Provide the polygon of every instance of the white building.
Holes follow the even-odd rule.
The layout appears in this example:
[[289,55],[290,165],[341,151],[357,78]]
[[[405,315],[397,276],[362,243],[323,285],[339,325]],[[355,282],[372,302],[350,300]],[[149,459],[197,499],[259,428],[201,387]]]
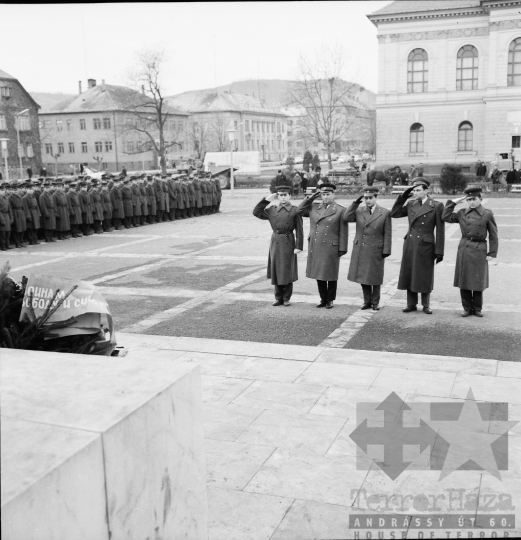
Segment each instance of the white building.
[[379,79],[376,105],[377,141],[377,161],[379,166],[404,165],[421,162],[434,173],[445,163],[461,163],[465,171],[478,160],[497,161],[499,153],[509,153],[513,148],[519,160],[521,127],[521,0],[442,0],[420,1],[395,1],[367,17],[378,27],[379,55]]

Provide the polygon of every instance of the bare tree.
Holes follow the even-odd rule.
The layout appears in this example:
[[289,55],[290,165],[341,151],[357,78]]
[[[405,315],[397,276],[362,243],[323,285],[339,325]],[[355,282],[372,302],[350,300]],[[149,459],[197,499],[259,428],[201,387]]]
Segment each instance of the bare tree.
[[205,153],[209,143],[209,131],[207,123],[202,121],[192,120],[189,125],[188,136],[189,140],[192,145],[194,150],[197,154],[197,159],[202,159]]
[[227,130],[229,123],[222,117],[218,116],[218,117],[213,118],[210,124],[210,133],[211,137],[212,151],[214,148],[219,152],[223,152],[229,149],[229,142],[226,130]]
[[290,91],[290,104],[305,109],[306,113],[301,119],[302,122],[300,128],[303,138],[310,138],[318,143],[322,143],[327,152],[329,166],[331,170],[331,152],[337,143],[344,139],[354,124],[362,107],[358,105],[351,95],[356,85],[345,81],[340,77],[344,64],[344,57],[341,47],[334,50],[323,50],[314,63],[303,57],[299,60],[299,76]]
[[177,113],[166,104],[163,94],[163,87],[161,79],[164,67],[164,52],[157,50],[145,50],[137,54],[137,60],[135,70],[130,74],[131,84],[139,91],[128,95],[125,111],[130,113],[132,121],[121,127],[120,131],[127,133],[134,133],[140,135],[139,153],[152,150],[156,153],[162,173],[166,173],[166,158],[169,148],[182,145],[173,132],[170,136],[166,133],[169,122]]

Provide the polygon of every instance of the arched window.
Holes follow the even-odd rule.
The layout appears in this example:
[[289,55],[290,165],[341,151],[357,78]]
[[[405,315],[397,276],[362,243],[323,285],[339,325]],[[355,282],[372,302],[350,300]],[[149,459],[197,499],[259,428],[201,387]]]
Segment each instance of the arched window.
[[521,86],[521,36],[512,41],[509,47],[508,62],[508,67],[507,86]]
[[407,90],[409,93],[424,92],[428,92],[428,56],[425,50],[417,48],[410,52],[408,59]]
[[465,45],[459,49],[457,56],[456,90],[470,90],[477,89],[478,85],[478,50],[472,45]]
[[424,149],[424,129],[422,125],[418,123],[416,123],[411,126],[410,131],[410,153],[423,153]]
[[458,151],[471,151],[473,148],[473,125],[469,122],[465,121],[460,124],[458,130]]

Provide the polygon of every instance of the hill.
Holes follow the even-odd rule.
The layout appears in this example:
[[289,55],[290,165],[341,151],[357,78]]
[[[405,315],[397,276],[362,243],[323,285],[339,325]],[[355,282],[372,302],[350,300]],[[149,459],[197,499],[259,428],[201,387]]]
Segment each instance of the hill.
[[41,107],[40,112],[48,111],[56,105],[66,100],[74,97],[74,94],[55,93],[39,92],[29,92],[31,96]]
[[[171,98],[193,94],[213,92],[230,92],[234,94],[242,94],[252,96],[261,100],[267,107],[283,107],[288,105],[289,90],[294,81],[290,80],[279,80],[262,79],[258,80],[246,80],[233,82],[229,84],[217,87],[190,91],[170,97]],[[373,92],[355,84],[350,92],[355,99],[359,100],[366,108],[374,109],[376,96]]]

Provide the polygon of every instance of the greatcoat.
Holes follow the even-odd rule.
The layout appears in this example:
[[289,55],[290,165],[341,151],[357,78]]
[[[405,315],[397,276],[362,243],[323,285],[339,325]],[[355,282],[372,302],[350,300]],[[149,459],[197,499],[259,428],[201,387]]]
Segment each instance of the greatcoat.
[[11,225],[14,219],[12,211],[7,196],[0,195],[0,229],[5,232],[11,232]]
[[26,193],[22,199],[24,212],[26,217],[28,229],[40,229],[40,221],[41,213],[36,199],[32,193]]
[[157,203],[155,195],[155,191],[153,186],[151,183],[147,182],[146,188],[147,196],[148,201],[149,215],[156,216],[157,214]]
[[79,196],[78,192],[74,191],[75,190],[70,190],[66,195],[69,202],[70,214],[70,223],[73,225],[81,225],[82,223],[81,204],[80,206]]
[[341,218],[345,208],[334,201],[326,209],[323,203],[313,204],[311,198],[307,198],[296,208],[299,214],[310,219],[310,231],[308,239],[308,253],[306,277],[323,281],[338,281],[340,257],[347,252],[348,232],[348,224]]
[[148,216],[149,214],[149,205],[148,201],[146,185],[142,184],[139,185],[140,193],[141,207],[141,211],[143,216]]
[[133,214],[135,217],[139,217],[142,215],[141,208],[141,195],[139,185],[135,184],[131,186],[132,196]]
[[123,205],[124,209],[124,213],[125,217],[133,217],[134,213],[133,212],[132,189],[129,185],[123,185],[121,192]]
[[419,293],[429,293],[433,290],[435,255],[444,256],[445,231],[444,223],[442,219],[443,204],[428,197],[422,205],[418,200],[405,205],[407,196],[399,195],[391,210],[391,218],[408,217],[409,228],[404,238],[403,251],[398,284],[398,290],[408,290]]
[[17,193],[11,193],[9,196],[9,203],[11,207],[13,218],[14,216],[13,228],[17,233],[26,231],[26,216],[23,207],[23,203],[22,196]]
[[164,193],[162,187],[161,183],[160,185],[160,180],[156,179],[153,184],[155,192],[156,197],[157,209],[159,211],[164,211],[165,209]]
[[70,207],[69,202],[65,193],[61,191],[56,191],[53,196],[55,208],[56,208],[56,230],[60,232],[69,231],[70,229]]
[[214,180],[215,185],[217,193],[217,202],[218,204],[221,202],[222,198],[222,191],[220,183],[218,180]]
[[195,193],[195,199],[196,207],[201,209],[203,205],[202,201],[201,184],[199,180],[195,179],[194,178],[193,185]]
[[343,219],[348,222],[356,222],[356,231],[347,280],[366,285],[381,285],[383,281],[385,260],[383,255],[391,255],[392,235],[392,228],[390,211],[376,204],[371,214],[366,206],[361,208],[354,201],[344,212]]
[[165,208],[164,208],[167,213],[170,211],[170,205],[169,190],[168,186],[166,182],[162,180],[160,185],[163,193],[163,197],[164,203]]
[[294,252],[295,249],[303,250],[303,229],[302,216],[297,212],[297,208],[290,203],[276,207],[265,208],[271,203],[264,198],[254,208],[253,215],[260,219],[269,221],[273,231],[270,244],[267,268],[267,278],[271,278],[272,285],[285,285],[298,280],[298,273],[297,256]]
[[48,191],[44,191],[40,197],[39,201],[40,203],[40,209],[42,216],[42,228],[48,230],[54,230],[56,227],[56,210],[53,195]]
[[[448,223],[459,223],[462,235],[458,248],[453,286],[474,291],[482,291],[489,287],[489,277],[487,256],[496,257],[498,249],[498,232],[494,216],[491,210],[484,208],[481,204],[477,209],[464,208],[454,213],[455,204],[452,200],[448,200],[442,214],[442,219]],[[487,232],[490,244],[487,251]]]
[[101,198],[101,201],[103,209],[103,215],[105,220],[108,219],[112,219],[112,204],[109,191],[102,190],[100,194]]
[[101,196],[97,189],[93,188],[89,195],[90,195],[90,199],[92,207],[93,213],[93,220],[98,221],[103,221],[103,209],[101,201]]
[[202,205],[203,207],[207,206],[207,184],[204,180],[200,182],[201,196]]
[[78,193],[79,199],[82,216],[82,223],[86,225],[93,224],[93,210],[90,197],[88,192],[82,190]]
[[109,193],[112,206],[112,214],[115,219],[124,219],[125,215],[122,196],[121,191],[121,187],[115,185],[110,189]]
[[170,209],[176,209],[177,207],[177,197],[178,193],[177,186],[174,180],[175,179],[170,178],[167,182],[168,188],[168,193]]
[[190,195],[188,187],[188,185],[184,182],[180,184],[184,199],[184,204],[186,209],[190,208],[191,206]]
[[181,183],[178,181],[176,181],[176,187],[177,195],[176,204],[176,208],[181,210],[186,208],[185,207],[185,203],[184,194]]

